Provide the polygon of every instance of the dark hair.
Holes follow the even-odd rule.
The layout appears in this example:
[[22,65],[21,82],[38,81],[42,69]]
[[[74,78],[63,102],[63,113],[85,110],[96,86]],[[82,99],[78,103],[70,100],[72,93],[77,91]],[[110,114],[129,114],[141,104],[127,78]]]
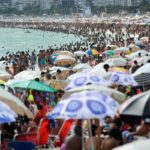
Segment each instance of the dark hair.
[[60,74],[61,72],[60,68],[59,70],[58,68],[57,73]]
[[95,130],[96,131],[98,127],[97,125],[92,125],[91,128],[92,132],[92,136],[95,136],[96,134]]
[[122,141],[122,135],[120,130],[116,128],[112,128],[114,129],[111,129],[109,134],[110,136],[111,137],[112,137],[118,140]]
[[105,69],[109,69],[109,65],[108,64],[104,64],[103,68]]
[[42,110],[43,108],[43,106],[41,105],[39,105],[37,106],[38,110]]
[[82,134],[82,130],[80,126],[75,126],[74,131],[75,134],[79,136],[83,135]]

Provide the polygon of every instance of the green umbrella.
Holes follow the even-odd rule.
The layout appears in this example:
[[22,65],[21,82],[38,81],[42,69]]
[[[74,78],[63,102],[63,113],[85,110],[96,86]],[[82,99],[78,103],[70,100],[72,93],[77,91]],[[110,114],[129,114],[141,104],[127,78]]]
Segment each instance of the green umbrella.
[[56,92],[57,90],[41,82],[39,82],[34,80],[31,80],[27,81],[23,81],[12,84],[11,87],[16,88],[30,89],[44,92]]
[[112,50],[110,50],[105,53],[108,55],[114,55],[114,51]]

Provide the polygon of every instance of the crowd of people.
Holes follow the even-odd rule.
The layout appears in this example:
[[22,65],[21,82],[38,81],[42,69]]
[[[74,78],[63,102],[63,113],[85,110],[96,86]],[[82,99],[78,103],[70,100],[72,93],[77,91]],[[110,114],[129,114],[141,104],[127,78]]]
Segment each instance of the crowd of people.
[[[99,24],[95,23],[96,24],[85,23],[87,24],[79,23],[74,24],[70,23],[28,23],[29,28],[34,28],[46,31],[63,32],[69,34],[71,33],[81,37],[81,41],[74,44],[72,43],[68,45],[63,45],[60,47],[54,48],[50,47],[46,50],[40,50],[38,53],[36,50],[32,51],[28,51],[8,52],[6,56],[1,57],[0,61],[5,61],[6,65],[6,71],[13,76],[20,72],[30,69],[34,71],[38,65],[41,71],[41,78],[35,80],[38,81],[46,82],[51,85],[51,80],[66,80],[67,76],[65,78],[62,71],[58,69],[56,75],[51,76],[49,69],[54,66],[58,66],[54,63],[53,54],[60,50],[67,50],[73,53],[79,50],[85,51],[90,48],[91,49],[95,48],[101,55],[76,57],[76,62],[81,63],[87,63],[93,67],[94,66],[104,61],[107,58],[102,54],[106,50],[111,50],[111,47],[107,45],[115,45],[119,47],[126,46],[132,44],[137,44],[140,48],[150,52],[150,26],[144,25],[126,25],[124,30],[122,24],[109,24],[103,23]],[[124,122],[118,114],[114,117],[108,116],[104,117],[104,123],[100,124],[97,120],[91,120],[91,131],[89,131],[89,126],[85,121],[85,127],[84,132],[81,126],[81,124],[75,125],[74,134],[69,140],[65,141],[60,141],[66,144],[60,143],[62,144],[61,149],[70,150],[82,150],[83,144],[86,150],[92,150],[94,147],[94,150],[111,150],[116,147],[136,140],[136,136],[139,136],[144,139],[149,138],[150,136],[149,134],[150,128],[149,124],[144,123],[143,119],[135,120],[131,123]],[[39,126],[40,120],[46,116],[47,111],[51,111],[51,110],[62,97],[64,93],[64,90],[58,89],[57,93],[50,95],[52,94],[28,90],[27,92],[19,92],[15,93],[17,97],[19,97],[32,112],[35,116],[32,122],[34,126]],[[117,88],[117,90],[125,94],[130,97],[137,94],[137,89],[122,86],[112,87],[113,88]],[[141,67],[136,60],[133,66],[128,65],[124,66],[124,69],[131,70],[131,73],[133,73]],[[7,138],[12,138],[8,131],[8,124],[3,129],[4,133],[2,139]],[[25,133],[27,126],[32,124],[27,125],[27,120],[23,120],[24,126],[18,130]],[[141,45],[140,41],[140,37],[149,37],[149,41],[144,41]],[[61,129],[62,121],[58,122],[53,120],[52,122],[57,125],[59,131],[60,127]],[[106,72],[110,72],[110,67],[107,63],[103,67]],[[124,53],[120,53],[119,57],[125,58]],[[70,69],[68,76],[74,73],[74,71]],[[6,23],[0,23],[4,28],[8,22]],[[92,140],[87,135],[91,132]],[[88,138],[83,137],[83,132]],[[15,27],[21,25],[16,23]],[[138,56],[140,59],[141,55],[139,52]],[[55,145],[59,144],[55,140]],[[27,22],[23,25],[27,26]],[[150,63],[149,59],[146,63]],[[28,120],[28,123],[31,123],[30,120]]]

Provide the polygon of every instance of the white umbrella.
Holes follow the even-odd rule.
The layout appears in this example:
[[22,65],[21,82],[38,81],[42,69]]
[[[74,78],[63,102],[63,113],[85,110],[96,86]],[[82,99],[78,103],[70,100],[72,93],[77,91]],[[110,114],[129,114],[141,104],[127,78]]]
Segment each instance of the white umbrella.
[[16,80],[31,80],[37,78],[39,78],[41,73],[40,71],[36,71],[26,70],[24,71],[23,71],[15,75],[14,78]]
[[49,118],[55,118],[74,119],[87,119],[102,118],[106,115],[114,115],[118,109],[119,108],[119,104],[114,100],[110,97],[106,95],[108,94],[98,92],[96,91],[83,91],[81,92],[72,94],[67,98],[65,100],[61,100],[48,115]]
[[54,63],[61,66],[67,65],[71,65],[75,64],[76,60],[74,57],[66,55],[61,55],[57,56],[57,57]]
[[150,84],[150,63],[148,63],[146,64],[141,67],[133,74],[132,75],[136,81],[137,81],[139,85],[143,86],[148,85]]
[[31,111],[24,105],[22,101],[7,91],[3,89],[0,89],[0,101],[2,101],[7,104],[7,105],[11,107],[12,110],[18,114],[23,116],[24,115],[25,115],[29,118],[33,118],[33,115]]
[[65,55],[73,57],[74,56],[73,53],[72,53],[69,51],[57,51],[52,54]]
[[114,150],[149,150],[150,148],[150,139],[146,139],[148,140],[140,140],[132,142],[133,143],[126,144],[123,146],[118,147],[113,149]]
[[131,55],[126,55],[126,58],[131,60],[137,57],[138,57],[138,56],[140,52],[141,56],[145,56],[150,54],[146,51],[144,50],[139,50],[137,51],[130,54]]
[[119,66],[126,66],[127,62],[125,59],[121,58],[112,58],[108,59],[106,62],[105,60],[105,64],[107,64],[112,67]]
[[69,72],[71,70],[65,67],[59,67],[55,66],[49,69],[50,71],[51,76],[52,75],[56,75],[57,74],[57,70],[60,70],[62,72]]
[[87,56],[87,53],[83,51],[78,51],[74,52],[75,57],[76,56],[80,56],[81,57],[85,55]]
[[129,48],[127,47],[120,47],[116,49],[115,48],[114,53],[118,53],[125,52],[125,53],[129,51]]
[[122,93],[118,91],[101,85],[87,85],[85,86],[79,87],[66,91],[65,92],[64,96],[63,96],[64,98],[71,94],[72,93],[74,93],[87,90],[89,91],[93,90],[106,93],[112,97],[112,98],[116,100],[120,103],[124,102],[124,101],[126,98],[126,96]]
[[107,81],[100,76],[90,75],[89,74],[85,75],[82,74],[82,75],[78,77],[73,79],[74,80],[71,80],[67,87],[66,86],[65,90],[69,90],[75,88],[84,86],[89,84],[100,85],[106,86],[111,85],[109,81]]
[[73,67],[73,71],[81,71],[87,69],[91,69],[92,68],[89,64],[85,63],[80,63],[82,64],[77,64],[77,65]]
[[7,80],[11,78],[13,76],[5,71],[0,70],[0,79],[3,80]]
[[8,123],[13,122],[16,120],[17,115],[8,105],[1,101],[0,102],[0,124],[4,123]]

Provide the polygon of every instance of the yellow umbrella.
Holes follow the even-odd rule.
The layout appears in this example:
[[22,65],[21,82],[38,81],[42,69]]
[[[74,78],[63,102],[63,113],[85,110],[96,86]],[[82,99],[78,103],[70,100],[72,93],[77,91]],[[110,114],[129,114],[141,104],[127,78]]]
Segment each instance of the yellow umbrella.
[[4,84],[5,82],[6,81],[0,80],[0,84]]

